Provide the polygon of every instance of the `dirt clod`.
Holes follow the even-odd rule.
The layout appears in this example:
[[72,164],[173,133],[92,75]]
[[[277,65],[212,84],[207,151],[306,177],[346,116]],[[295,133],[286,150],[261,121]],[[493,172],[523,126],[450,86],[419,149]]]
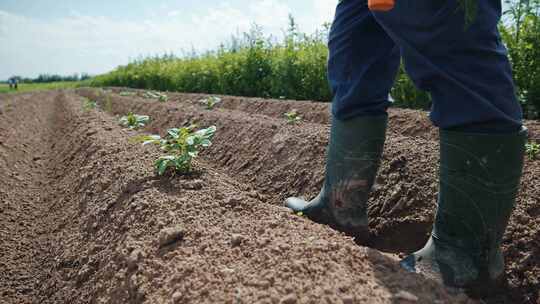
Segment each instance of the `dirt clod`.
[[184,238],[185,232],[184,228],[179,226],[175,226],[177,227],[170,227],[162,229],[159,233],[159,245],[160,247],[164,247],[172,244],[176,242],[180,241]]
[[232,247],[235,247],[240,246],[244,240],[244,236],[240,234],[234,234],[231,236],[230,243]]
[[343,296],[342,299],[342,303],[345,304],[353,304],[354,302],[354,298],[351,296]]
[[178,291],[177,291],[173,293],[172,298],[173,302],[176,303],[180,303],[180,302],[182,298],[182,293]]
[[128,269],[136,269],[139,262],[142,258],[143,257],[143,253],[141,250],[137,249],[134,249],[129,255],[127,259],[128,267]]
[[282,304],[296,304],[298,300],[296,295],[294,294],[289,294],[281,299],[279,303]]
[[411,302],[416,302],[418,301],[418,297],[411,293],[407,291],[402,290],[400,291],[394,295],[394,298],[399,300],[403,300]]
[[185,189],[192,190],[199,190],[203,188],[204,184],[204,183],[202,180],[198,179],[193,179],[195,180],[191,180],[183,181],[183,186]]

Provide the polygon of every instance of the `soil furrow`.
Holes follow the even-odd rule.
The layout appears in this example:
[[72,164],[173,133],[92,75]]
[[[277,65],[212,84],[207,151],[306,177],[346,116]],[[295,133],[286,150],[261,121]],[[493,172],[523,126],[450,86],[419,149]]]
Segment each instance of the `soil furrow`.
[[0,128],[0,183],[0,240],[2,240],[0,248],[0,298],[2,303],[34,303],[42,277],[42,266],[44,251],[40,238],[49,223],[43,220],[43,215],[48,211],[44,198],[47,193],[47,163],[49,156],[48,146],[53,139],[52,123],[55,114],[53,105],[56,94],[23,94],[9,97],[1,101]]
[[[107,102],[113,114],[123,115],[129,111],[151,115],[153,122],[146,128],[146,132],[158,132],[170,127],[197,122],[203,125],[214,124],[218,126],[215,144],[204,156],[205,161],[225,172],[233,178],[246,184],[259,193],[265,202],[280,205],[286,196],[299,194],[312,198],[320,188],[323,180],[325,150],[328,136],[327,121],[314,118],[295,126],[288,125],[279,113],[287,109],[279,102],[244,99],[249,106],[241,106],[240,97],[230,97],[234,102],[227,106],[228,97],[223,97],[222,105],[210,112],[197,102],[207,94],[170,94],[172,100],[166,103],[135,97],[124,97],[98,90],[80,89],[80,94],[102,101],[105,109]],[[421,247],[428,236],[436,207],[438,148],[437,137],[425,125],[427,117],[423,112],[393,109],[390,113],[391,123],[382,164],[369,204],[370,225],[372,236],[369,246],[396,253],[413,251]],[[537,250],[540,239],[540,220],[537,216],[539,208],[540,186],[538,182],[539,162],[527,160],[519,198],[503,243],[507,264],[507,274],[510,284],[505,291],[507,297],[494,297],[488,301],[495,303],[504,302],[515,303],[536,303],[539,296],[540,259]],[[527,121],[532,139],[540,135],[538,122]],[[328,110],[327,106],[318,104],[312,107],[315,117]],[[307,103],[299,102],[297,108]],[[124,90],[116,88],[116,92]]]
[[[81,94],[100,101],[104,108],[107,102],[112,114],[121,115],[131,111],[152,116],[152,121],[144,130],[155,133],[162,132],[168,128],[192,124],[214,125],[218,127],[215,143],[208,153],[204,154],[205,160],[219,167],[238,180],[249,185],[270,203],[281,205],[286,197],[300,194],[306,197],[314,197],[321,187],[324,177],[325,152],[328,138],[328,126],[314,123],[303,123],[299,125],[288,125],[283,118],[271,117],[260,114],[247,115],[241,111],[226,109],[208,111],[198,104],[186,103],[158,103],[154,101],[117,96],[99,95],[99,91],[79,90]],[[369,210],[373,235],[371,246],[387,251],[398,252],[409,252],[420,247],[427,239],[433,215],[436,196],[436,166],[425,167],[425,162],[436,162],[438,157],[436,147],[432,141],[421,138],[410,138],[393,134],[388,136],[387,147],[379,177],[372,195]],[[405,231],[414,237],[407,239],[398,237]],[[421,175],[414,175],[415,171],[423,171]],[[418,149],[410,149],[411,141],[414,146]],[[422,159],[422,163],[416,163],[415,159]],[[425,204],[432,204],[428,209]]]
[[351,239],[328,228],[290,214],[283,208],[261,202],[256,193],[244,190],[245,186],[209,167],[198,165],[198,175],[173,178],[156,178],[151,164],[160,152],[154,147],[145,147],[128,141],[136,133],[120,129],[113,117],[95,110],[83,112],[79,96],[61,93],[55,102],[48,102],[63,118],[57,118],[55,132],[58,139],[51,148],[50,168],[55,168],[48,178],[51,185],[47,211],[41,214],[49,224],[44,241],[49,247],[42,267],[47,279],[42,281],[33,301],[43,303],[275,303],[295,300],[300,303],[326,302],[388,303],[399,302],[403,295],[416,297],[418,303],[448,302],[465,303],[470,301],[463,295],[451,295],[437,283],[425,280],[421,276],[408,274],[397,267],[394,260],[374,250],[356,246]]
[[[249,114],[263,115],[279,119],[283,119],[285,113],[294,109],[299,111],[303,121],[328,125],[331,119],[330,110],[330,104],[322,102],[273,99],[251,98],[222,95],[212,95],[196,93],[187,93],[165,92],[171,102],[189,103],[193,105],[200,105],[202,100],[204,100],[210,96],[217,96],[222,100],[214,107],[239,111]],[[399,136],[416,137],[432,140],[437,140],[438,136],[438,129],[432,125],[428,116],[428,112],[415,110],[395,108],[390,108],[388,113],[389,115],[389,132],[394,133]],[[106,89],[106,92],[112,92],[117,93],[126,92],[134,94],[136,96],[143,97],[146,90],[112,87]],[[526,123],[529,129],[531,138],[535,138],[540,140],[540,121],[527,121]]]

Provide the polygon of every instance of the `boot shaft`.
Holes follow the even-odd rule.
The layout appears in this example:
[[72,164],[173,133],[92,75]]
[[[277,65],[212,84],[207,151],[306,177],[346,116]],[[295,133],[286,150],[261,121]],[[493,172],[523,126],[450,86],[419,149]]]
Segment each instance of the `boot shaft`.
[[493,260],[501,258],[500,249],[501,241],[514,205],[519,186],[522,173],[525,144],[527,136],[527,131],[524,127],[520,132],[512,134],[479,134],[440,130],[440,174],[438,207],[433,234],[434,241],[442,245],[446,244],[463,249],[470,254],[476,264],[486,267],[490,264],[499,262]]
[[322,193],[322,199],[328,202],[329,207],[337,221],[344,225],[363,222],[367,225],[367,200],[379,167],[384,147],[387,124],[387,115],[375,116],[360,117],[342,121],[337,119],[333,119],[327,155],[325,183]]

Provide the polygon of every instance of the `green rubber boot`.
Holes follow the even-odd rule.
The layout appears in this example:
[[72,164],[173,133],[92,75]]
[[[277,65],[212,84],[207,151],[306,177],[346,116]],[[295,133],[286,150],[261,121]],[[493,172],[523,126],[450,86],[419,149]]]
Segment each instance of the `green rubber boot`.
[[524,147],[528,131],[524,128],[519,132],[511,134],[478,134],[440,130],[440,174],[438,206],[434,227],[430,238],[424,248],[401,260],[400,265],[409,271],[422,273],[449,286],[467,289],[472,296],[481,296],[504,283],[504,261],[500,248],[503,236],[513,209],[518,191],[523,167]]
[[336,229],[347,233],[358,238],[366,238],[368,229],[367,208],[366,204],[368,196],[376,176],[384,146],[387,123],[387,115],[372,117],[359,117],[343,121],[333,119],[329,144],[327,152],[325,182],[318,196],[309,202],[296,197],[288,198],[284,204],[298,214],[300,212],[314,221],[331,226]]

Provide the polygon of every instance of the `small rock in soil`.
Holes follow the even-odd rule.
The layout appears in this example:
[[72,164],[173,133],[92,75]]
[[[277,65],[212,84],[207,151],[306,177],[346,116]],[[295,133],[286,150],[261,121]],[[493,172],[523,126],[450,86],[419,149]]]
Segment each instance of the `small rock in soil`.
[[234,274],[235,270],[230,268],[224,268],[220,270],[221,274],[225,275],[229,275]]
[[279,303],[282,304],[293,304],[297,303],[297,299],[296,295],[292,294],[289,294],[281,299]]
[[137,268],[137,265],[140,260],[142,256],[142,251],[138,249],[134,249],[128,257],[127,260],[128,267],[129,269],[133,269]]
[[342,300],[343,304],[353,304],[354,302],[354,298],[350,296],[346,296],[342,297]]
[[159,247],[163,247],[182,240],[184,238],[185,232],[183,228],[179,226],[175,227],[166,228],[162,229],[159,234]]
[[222,202],[221,205],[225,207],[232,207],[237,205],[241,202],[240,201],[237,197],[227,197],[229,198],[225,198]]
[[91,275],[91,270],[88,265],[85,265],[78,271],[77,276],[77,283],[82,283],[88,281],[88,280]]
[[238,234],[233,234],[231,237],[231,241],[230,239],[231,245],[233,247],[240,246],[244,238],[242,235]]
[[195,179],[195,180],[188,181],[187,180],[183,186],[185,189],[192,190],[199,190],[203,188],[204,184],[204,182],[203,181],[199,179]]
[[182,298],[182,294],[178,291],[177,290],[174,294],[173,292],[172,299],[174,303],[179,303]]
[[402,290],[395,294],[394,293],[394,298],[411,302],[416,302],[418,301],[418,297],[411,293],[407,291]]

